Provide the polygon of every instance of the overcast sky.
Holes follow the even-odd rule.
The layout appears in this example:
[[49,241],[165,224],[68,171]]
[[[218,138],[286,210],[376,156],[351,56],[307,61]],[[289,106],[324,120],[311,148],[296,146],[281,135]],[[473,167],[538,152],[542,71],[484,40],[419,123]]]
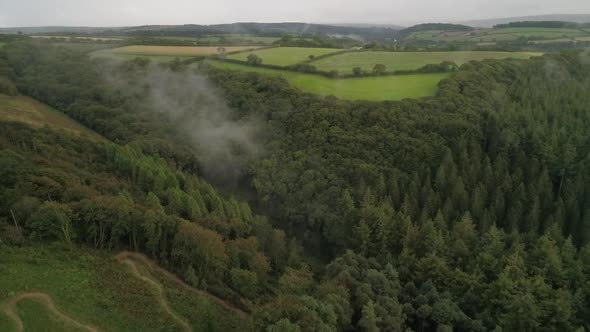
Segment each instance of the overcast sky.
[[233,0],[167,0],[163,1],[141,0],[0,0],[0,27],[21,26],[68,25],[83,26],[125,26],[151,24],[207,24],[241,22],[297,22],[320,23],[357,23],[410,24],[422,22],[444,22],[488,18],[548,14],[565,14],[590,13],[590,0],[400,0]]

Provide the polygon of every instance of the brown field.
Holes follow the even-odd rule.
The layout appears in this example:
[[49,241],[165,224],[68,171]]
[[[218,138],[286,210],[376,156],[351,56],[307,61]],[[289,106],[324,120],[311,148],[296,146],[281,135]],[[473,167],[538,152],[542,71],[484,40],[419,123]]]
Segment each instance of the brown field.
[[[135,45],[133,46],[127,46],[113,49],[112,52],[116,54],[144,55],[149,56],[153,55],[160,56],[206,56],[219,54],[218,47],[202,47],[180,46],[149,46]],[[255,46],[250,47],[246,46],[247,47],[224,47],[226,53],[231,53],[260,48]]]
[[81,125],[66,115],[52,108],[29,97],[21,96],[9,96],[4,94],[0,94],[0,121],[17,122],[22,122],[34,127],[38,128],[47,126],[53,128],[63,130],[86,137],[94,141],[104,141],[105,139],[93,131]]
[[579,41],[590,41],[590,36],[587,36],[583,37],[576,37],[575,39]]

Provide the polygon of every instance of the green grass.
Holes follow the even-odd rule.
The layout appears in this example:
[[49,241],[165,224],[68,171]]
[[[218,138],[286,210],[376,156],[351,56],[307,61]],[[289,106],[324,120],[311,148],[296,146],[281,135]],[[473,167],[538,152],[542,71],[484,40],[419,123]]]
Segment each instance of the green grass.
[[4,47],[6,44],[7,43],[1,42],[0,43],[0,48]]
[[319,69],[325,71],[337,70],[341,73],[351,73],[353,67],[360,67],[369,72],[377,64],[384,64],[388,71],[417,69],[428,64],[437,64],[443,61],[452,61],[460,65],[466,62],[474,60],[493,59],[516,58],[526,59],[532,56],[542,55],[539,53],[517,52],[513,53],[509,52],[350,52],[325,58],[311,63]]
[[0,94],[0,121],[8,121],[23,122],[35,127],[41,127],[48,126],[55,129],[62,130],[89,138],[95,141],[104,141],[105,139],[95,132],[83,126],[63,113],[56,110],[29,97],[23,96],[9,96],[4,94]]
[[422,31],[413,33],[406,38],[410,40],[414,39],[423,40],[448,41],[446,42],[457,41],[486,42],[505,41],[515,40],[522,37],[531,38],[538,40],[572,38],[580,36],[588,36],[589,32],[584,30],[572,29],[548,28],[502,28],[498,29],[486,29],[476,30],[472,32],[463,32],[441,31],[436,30],[430,31]]
[[17,304],[16,312],[24,323],[24,327],[25,331],[36,332],[36,331],[41,332],[87,332],[87,330],[67,325],[57,316],[49,312],[43,304],[32,300],[23,300]]
[[288,71],[276,70],[215,61],[208,62],[216,67],[231,70],[248,71],[252,71],[264,74],[283,77],[293,86],[303,91],[326,96],[331,95],[342,99],[355,100],[371,100],[375,101],[390,100],[400,100],[406,98],[416,98],[430,96],[434,95],[437,90],[437,86],[440,81],[448,76],[448,74],[424,74],[391,76],[345,79],[331,79],[317,75],[297,73]]
[[181,60],[185,60],[194,57],[188,56],[178,56],[156,55],[150,55],[152,56],[145,55],[123,54],[114,53],[110,49],[93,52],[89,55],[92,57],[99,58],[106,58],[119,61],[127,61],[132,60],[136,58],[143,58],[148,59],[156,63],[165,63],[173,61],[177,58]]
[[256,54],[263,60],[263,64],[267,64],[281,66],[293,65],[308,60],[310,55],[319,56],[341,51],[337,49],[319,48],[282,47],[273,48],[235,54],[228,56],[228,58],[237,60],[246,61],[248,54]]
[[[102,331],[163,331],[179,330],[178,324],[162,311],[155,299],[154,291],[145,282],[133,276],[124,265],[117,261],[110,255],[103,252],[79,248],[73,251],[68,251],[57,245],[17,248],[0,246],[0,304],[20,292],[44,292],[51,296],[58,310],[83,324],[94,326]],[[184,296],[170,296],[168,300],[172,308],[187,318],[195,331],[202,331],[210,327],[218,331],[235,330],[236,326],[248,331],[249,322],[241,320],[234,315],[202,296],[194,294],[184,294]],[[51,318],[52,314],[42,305],[36,304],[31,300],[22,300],[17,306],[17,311],[26,326],[38,326],[59,327],[63,322]],[[6,316],[0,313],[0,331],[12,332],[16,326]],[[181,287],[171,282],[164,284],[166,293],[183,293]]]

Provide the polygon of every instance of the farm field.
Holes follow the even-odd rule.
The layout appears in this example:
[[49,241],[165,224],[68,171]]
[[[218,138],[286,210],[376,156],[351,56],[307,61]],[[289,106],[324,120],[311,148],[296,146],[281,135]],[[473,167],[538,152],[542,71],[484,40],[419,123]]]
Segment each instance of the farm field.
[[[112,49],[113,54],[118,54],[148,56],[193,56],[206,56],[219,54],[218,46],[210,47],[175,46],[152,46],[134,45],[132,46],[128,46]],[[244,46],[246,47],[236,46],[233,47],[229,46],[224,48],[226,53],[230,53],[256,49],[256,46]]]
[[0,42],[0,48],[1,48],[7,44],[3,42]]
[[453,61],[459,65],[473,60],[496,59],[512,58],[527,59],[533,56],[541,55],[541,53],[517,52],[514,53],[510,52],[349,52],[314,61],[310,64],[323,71],[330,71],[334,70],[344,73],[350,73],[354,67],[360,67],[365,70],[370,71],[377,64],[384,64],[388,71],[403,70],[414,70],[429,64],[436,64],[446,61]]
[[582,37],[576,37],[575,39],[579,41],[590,41],[590,36],[586,36]]
[[435,94],[437,90],[437,86],[440,81],[448,76],[448,74],[423,74],[390,76],[344,79],[330,79],[318,75],[306,74],[241,65],[216,61],[210,61],[209,63],[216,67],[231,70],[248,71],[252,71],[264,74],[283,77],[293,86],[303,91],[316,94],[327,96],[331,95],[342,99],[353,100],[370,100],[374,101],[391,100],[399,100],[407,98],[417,98],[431,96]]
[[77,248],[72,252],[57,245],[39,247],[2,247],[2,263],[0,277],[0,331],[18,331],[17,322],[12,314],[22,321],[26,331],[170,331],[196,331],[211,330],[228,331],[240,329],[249,331],[249,322],[203,296],[187,290],[181,285],[133,257],[123,257],[116,259],[107,253]]
[[281,66],[293,65],[308,60],[310,55],[319,56],[342,51],[338,49],[318,48],[283,47],[278,47],[276,48],[264,49],[253,52],[244,52],[227,56],[230,59],[246,61],[248,54],[255,54],[263,60],[263,64],[267,64]]
[[408,36],[407,39],[429,40],[438,41],[462,41],[485,42],[506,41],[515,40],[522,37],[528,38],[532,37],[540,40],[553,39],[572,38],[590,35],[587,31],[576,29],[544,28],[501,28],[499,29],[483,29],[471,31],[461,31],[459,32],[435,30],[415,32]]
[[163,63],[170,62],[178,58],[178,59],[183,60],[193,58],[193,56],[178,56],[158,55],[154,55],[148,56],[144,55],[124,54],[113,53],[111,49],[107,49],[105,50],[101,50],[90,53],[90,56],[96,58],[104,58],[111,59],[119,61],[127,61],[132,60],[136,58],[144,58],[156,63]]
[[180,37],[176,36],[166,37],[164,36],[155,38],[161,39],[178,40],[202,42],[218,42],[222,41],[233,42],[244,42],[249,41],[257,43],[264,43],[269,45],[281,38],[275,37],[264,37],[252,35],[228,34],[230,35],[214,35],[199,37]]
[[95,141],[101,141],[105,139],[93,131],[81,125],[64,114],[56,110],[29,97],[23,96],[9,96],[4,94],[0,94],[0,120],[7,121],[22,122],[35,127],[41,127],[48,126],[52,128],[66,131],[89,138]]

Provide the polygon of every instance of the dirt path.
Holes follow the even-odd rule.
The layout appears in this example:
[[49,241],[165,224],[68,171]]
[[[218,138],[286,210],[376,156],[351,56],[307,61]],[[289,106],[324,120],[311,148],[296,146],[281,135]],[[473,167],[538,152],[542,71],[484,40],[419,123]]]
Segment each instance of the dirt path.
[[157,292],[157,297],[160,307],[171,317],[180,325],[182,326],[185,331],[192,332],[192,327],[171,308],[167,301],[162,285],[148,277],[140,273],[135,263],[129,258],[122,258],[121,262],[129,266],[132,272],[137,278],[146,282],[152,286]]
[[57,309],[52,299],[48,294],[42,293],[22,293],[14,296],[5,302],[0,309],[3,312],[16,323],[18,332],[24,332],[24,326],[23,322],[19,316],[14,310],[17,303],[22,300],[32,300],[43,303],[50,312],[58,317],[69,326],[87,330],[93,332],[98,332],[98,329],[88,325],[85,325],[68,316]]
[[145,255],[135,252],[123,251],[115,256],[116,260],[122,261],[126,259],[135,259],[143,263],[152,270],[163,275],[181,286],[185,289],[199,295],[204,296],[220,305],[226,309],[234,313],[243,319],[249,319],[249,314],[236,307],[230,303],[207,292],[195,288],[187,284],[175,275],[159,266]]

